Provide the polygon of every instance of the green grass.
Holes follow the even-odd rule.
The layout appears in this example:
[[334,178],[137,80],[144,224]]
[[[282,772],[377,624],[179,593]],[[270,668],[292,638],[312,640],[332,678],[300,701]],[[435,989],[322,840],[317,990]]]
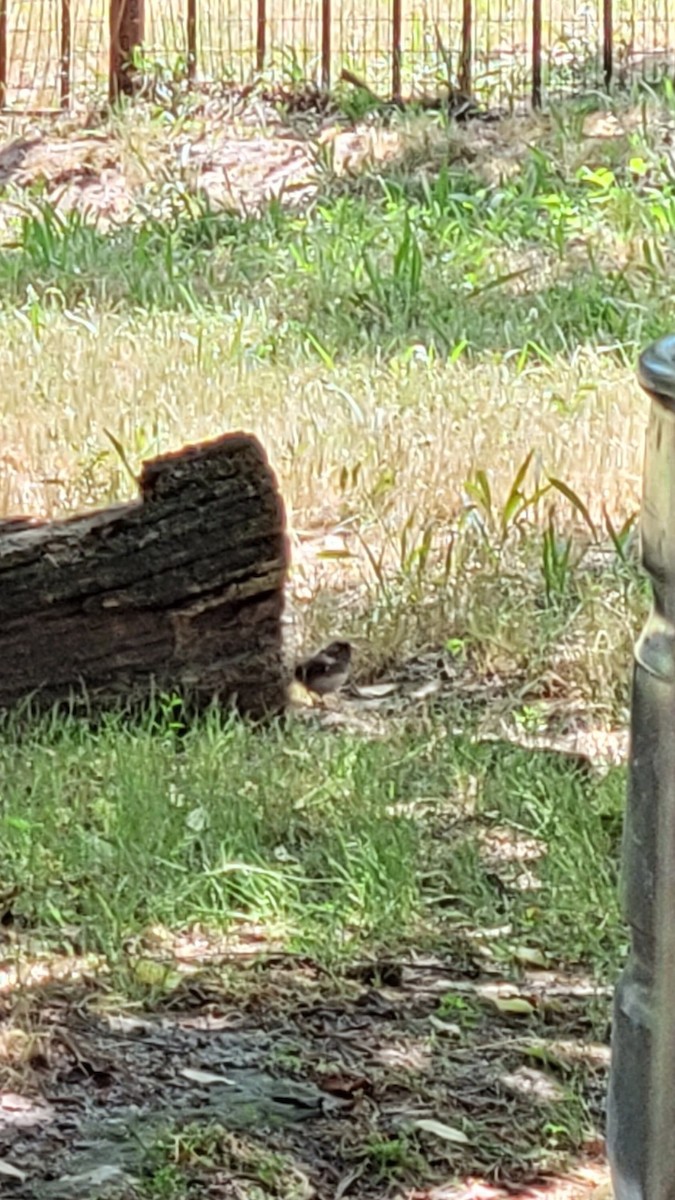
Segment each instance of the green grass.
[[[505,965],[518,944],[536,945],[555,963],[583,963],[601,974],[613,963],[621,941],[615,901],[616,858],[623,791],[622,772],[611,773],[602,783],[589,781],[556,756],[447,736],[445,719],[438,717],[421,741],[417,727],[396,728],[388,738],[369,740],[342,733],[331,736],[295,722],[261,730],[214,714],[179,738],[166,718],[130,726],[113,716],[96,732],[71,719],[39,723],[22,732],[6,721],[0,741],[1,851],[5,885],[19,889],[15,915],[54,946],[71,943],[119,962],[123,945],[152,927],[223,929],[243,919],[263,923],[289,947],[334,963],[374,946],[400,950],[447,945],[497,923],[512,927],[492,948]],[[532,843],[526,865],[533,878],[525,886],[516,852],[523,842]],[[506,861],[490,865],[490,835],[499,836]]]
[[[543,119],[467,131],[420,116],[394,121],[398,149],[392,161],[339,175],[328,147],[318,148],[316,194],[300,209],[275,200],[256,211],[216,211],[168,156],[173,133],[197,137],[203,126],[189,107],[176,119],[148,108],[112,119],[109,131],[124,163],[135,162],[136,194],[129,222],[104,229],[86,213],[57,211],[43,187],[7,195],[0,259],[0,306],[8,381],[0,401],[3,423],[3,509],[56,513],[129,495],[130,480],[105,431],[121,441],[131,462],[242,423],[260,435],[279,474],[294,531],[341,529],[346,543],[308,563],[298,534],[291,591],[303,642],[314,642],[339,625],[360,644],[357,669],[363,679],[412,652],[446,645],[471,677],[499,675],[512,681],[512,707],[539,705],[544,723],[551,696],[586,705],[591,719],[607,725],[625,719],[630,645],[647,600],[628,536],[638,497],[643,413],[632,386],[634,353],[672,325],[670,271],[675,243],[675,187],[664,130],[674,103],[669,89],[641,110],[616,108],[626,131],[606,141],[585,136],[588,105],[568,106]],[[177,759],[171,742],[115,727],[92,742],[71,727],[59,749],[39,747],[15,777],[62,789],[81,755],[76,793],[54,797],[55,845],[66,813],[75,831],[57,871],[34,837],[50,807],[40,792],[37,816],[22,810],[10,773],[3,802],[12,821],[16,876],[67,881],[43,906],[68,924],[70,875],[89,930],[101,919],[109,948],[144,922],[212,920],[260,903],[295,936],[321,940],[323,925],[379,937],[419,919],[422,902],[416,868],[398,880],[398,864],[418,862],[420,832],[415,822],[390,820],[378,784],[362,831],[353,800],[385,767],[387,748],[337,739],[305,751],[299,730],[258,739],[235,727],[189,738]],[[224,754],[248,765],[223,804],[216,796]],[[105,894],[82,880],[82,862],[112,854]],[[159,853],[143,857],[142,823],[150,810]],[[298,866],[273,865],[276,845],[298,857]],[[209,821],[208,833],[185,824],[192,811]],[[317,779],[316,754],[332,756]],[[64,762],[63,772],[47,768],[51,754]],[[452,844],[458,860],[474,851]],[[135,912],[139,893],[149,911]]]
[[61,216],[46,202],[25,203],[9,247],[0,252],[0,293],[4,306],[186,312],[195,315],[217,309],[226,329],[253,328],[259,335],[246,349],[249,359],[283,361],[310,354],[328,366],[362,353],[390,356],[418,343],[441,355],[510,354],[520,366],[572,353],[581,346],[610,344],[622,358],[669,328],[668,270],[675,233],[675,182],[662,175],[659,156],[636,140],[633,154],[613,170],[577,165],[562,173],[555,146],[527,148],[519,173],[504,186],[488,185],[463,165],[436,164],[435,176],[410,171],[408,163],[357,183],[329,182],[305,213],[297,213],[274,201],[257,216],[212,211],[206,201],[169,182],[153,198],[156,215],[139,213],[134,224],[103,233],[77,212]]

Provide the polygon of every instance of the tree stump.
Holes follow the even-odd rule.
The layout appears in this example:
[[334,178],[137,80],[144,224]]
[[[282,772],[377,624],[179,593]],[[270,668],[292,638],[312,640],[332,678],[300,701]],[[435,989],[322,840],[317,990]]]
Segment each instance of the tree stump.
[[0,707],[8,708],[31,696],[40,708],[62,700],[78,707],[133,706],[163,692],[177,693],[202,708],[215,699],[256,717],[284,709],[286,692],[281,625],[288,553],[283,502],[264,451],[255,437],[235,432],[144,463],[139,482],[140,500],[56,522],[18,518],[0,521]]

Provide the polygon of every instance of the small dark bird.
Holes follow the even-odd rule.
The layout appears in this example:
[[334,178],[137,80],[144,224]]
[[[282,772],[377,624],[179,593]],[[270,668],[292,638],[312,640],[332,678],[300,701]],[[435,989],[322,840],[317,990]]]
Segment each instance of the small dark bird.
[[313,656],[298,664],[295,669],[295,679],[304,685],[307,690],[321,696],[340,689],[346,682],[350,671],[352,648],[350,643],[345,641],[334,641]]

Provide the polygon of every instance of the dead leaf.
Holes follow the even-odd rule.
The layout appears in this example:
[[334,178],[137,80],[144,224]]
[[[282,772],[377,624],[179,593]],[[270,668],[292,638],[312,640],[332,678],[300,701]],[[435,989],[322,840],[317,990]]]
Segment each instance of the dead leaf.
[[371,1081],[364,1076],[357,1075],[353,1076],[338,1072],[321,1076],[318,1082],[322,1090],[343,1099],[352,1099],[355,1094],[359,1092],[370,1094],[373,1089]]
[[455,1127],[454,1128],[432,1118],[420,1118],[413,1123],[413,1127],[435,1135],[446,1141],[458,1144],[465,1145],[469,1145],[469,1139],[463,1131]]
[[436,678],[425,682],[421,685],[413,690],[410,694],[411,699],[421,700],[437,694],[441,691],[442,684],[440,679]]
[[519,946],[514,949],[513,956],[518,962],[526,966],[547,968],[548,964],[547,958],[543,951],[536,947],[524,946]]
[[354,690],[357,695],[364,699],[375,699],[384,698],[400,690],[398,686],[395,682],[382,682],[369,685],[359,686],[354,685]]
[[444,1021],[433,1014],[428,1017],[429,1023],[436,1032],[455,1037],[461,1037],[462,1033],[461,1027],[458,1024]]
[[20,1112],[33,1108],[34,1102],[29,1098],[17,1093],[9,1092],[2,1092],[0,1095],[0,1106],[3,1110]]
[[504,997],[502,996],[490,996],[489,998],[492,1004],[501,1012],[516,1015],[533,1015],[535,1011],[534,1007],[528,1000],[521,996]]
[[529,1067],[520,1067],[516,1071],[500,1073],[499,1080],[503,1087],[512,1094],[525,1096],[544,1104],[548,1104],[562,1102],[566,1096],[565,1089],[555,1080],[545,1073]]
[[236,1082],[221,1074],[197,1068],[188,1068],[181,1069],[180,1074],[189,1080],[201,1084],[225,1084],[229,1086],[236,1086]]
[[27,1178],[26,1173],[15,1167],[4,1159],[0,1159],[0,1175],[23,1183]]
[[203,832],[207,827],[209,823],[209,814],[206,808],[202,806],[198,806],[191,810],[187,815],[185,819],[186,827],[193,832]]

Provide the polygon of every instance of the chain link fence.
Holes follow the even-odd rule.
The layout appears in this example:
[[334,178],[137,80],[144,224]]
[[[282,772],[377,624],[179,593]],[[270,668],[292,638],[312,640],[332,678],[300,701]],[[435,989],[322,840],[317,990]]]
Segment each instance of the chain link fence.
[[6,108],[23,111],[85,103],[109,91],[111,9],[124,19],[125,5],[133,6],[144,27],[143,60],[150,69],[184,73],[195,81],[225,81],[244,84],[261,75],[289,86],[311,83],[330,87],[345,69],[381,96],[439,95],[448,87],[472,94],[487,104],[506,106],[528,101],[534,103],[641,78],[653,81],[675,72],[675,4],[670,0],[595,0],[589,4],[559,0],[0,0],[0,91]]

